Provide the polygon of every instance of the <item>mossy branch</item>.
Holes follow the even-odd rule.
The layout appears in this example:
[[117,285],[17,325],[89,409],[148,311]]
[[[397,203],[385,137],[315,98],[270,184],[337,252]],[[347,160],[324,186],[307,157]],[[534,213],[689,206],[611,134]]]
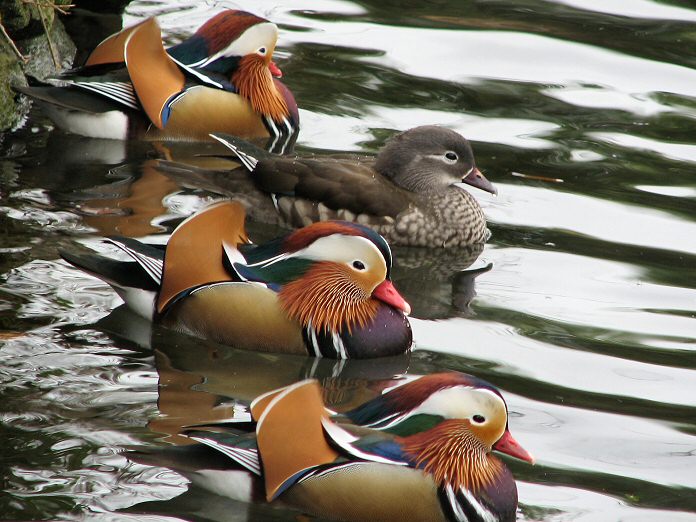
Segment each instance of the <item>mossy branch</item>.
[[69,14],[69,9],[75,6],[75,4],[60,4],[47,0],[21,0],[26,4],[33,4],[37,9],[49,47],[49,48],[54,65],[57,70],[61,68],[54,45],[50,36],[50,33],[42,7],[45,8],[50,8],[60,13],[65,15]]
[[2,22],[0,17],[0,31],[9,44],[13,51],[21,62],[27,63],[29,59],[22,54],[12,39],[7,32]]

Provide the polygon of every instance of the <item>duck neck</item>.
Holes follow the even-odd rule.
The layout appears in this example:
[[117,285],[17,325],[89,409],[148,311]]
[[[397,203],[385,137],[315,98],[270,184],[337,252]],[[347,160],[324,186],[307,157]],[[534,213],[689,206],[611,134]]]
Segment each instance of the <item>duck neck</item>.
[[447,189],[452,185],[453,181],[443,177],[440,171],[414,159],[405,162],[403,158],[394,157],[393,151],[389,150],[389,154],[381,153],[375,164],[375,169],[385,177],[389,179],[396,185],[411,192],[422,193],[429,193],[440,192]]
[[239,61],[239,66],[231,78],[232,82],[237,88],[240,95],[249,101],[255,111],[263,115],[268,116],[276,122],[280,122],[289,117],[289,110],[283,97],[274,84],[272,75],[264,61],[255,56],[245,56]]

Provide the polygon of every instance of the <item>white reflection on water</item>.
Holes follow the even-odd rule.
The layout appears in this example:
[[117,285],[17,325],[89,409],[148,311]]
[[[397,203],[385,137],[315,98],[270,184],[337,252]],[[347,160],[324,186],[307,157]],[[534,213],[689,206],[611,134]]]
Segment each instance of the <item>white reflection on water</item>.
[[[550,488],[524,482],[518,481],[518,486],[520,498],[525,499],[524,503],[548,509],[552,512],[543,519],[548,521],[601,522],[613,521],[650,522],[660,521],[681,522],[692,521],[696,520],[696,515],[687,513],[664,510],[638,508],[625,501],[611,496],[576,488],[561,486]],[[557,510],[561,510],[560,514],[552,514]],[[587,507],[593,505],[593,510]]]
[[668,486],[677,484],[684,487],[696,487],[696,476],[693,472],[695,457],[690,453],[693,449],[693,436],[677,431],[676,426],[668,422],[574,407],[564,404],[559,404],[550,396],[546,402],[535,401],[506,392],[506,398],[511,410],[519,415],[510,420],[510,429],[520,443],[534,454],[539,464],[556,468],[571,467],[580,470],[622,476]]
[[642,191],[665,196],[684,198],[696,198],[696,188],[690,187],[675,187],[665,186],[643,185],[638,185],[633,188]]
[[644,117],[653,116],[664,113],[675,113],[692,118],[696,118],[696,110],[682,105],[667,105],[653,100],[649,94],[640,93],[624,92],[605,86],[595,86],[567,83],[566,85],[553,87],[541,90],[543,94],[573,105],[587,108],[619,110],[626,111]]
[[[583,83],[590,86],[603,85],[628,93],[670,92],[691,96],[696,95],[696,71],[688,67],[637,57],[587,44],[527,33],[492,30],[451,30],[388,26],[341,21],[324,24],[327,32],[291,33],[285,35],[287,40],[295,39],[305,43],[322,43],[353,48],[379,50],[378,56],[363,57],[364,61],[380,64],[420,78],[433,78],[446,81],[476,82],[482,79],[492,79],[558,85]],[[414,42],[428,41],[428,45],[413,47]]]
[[550,229],[565,230],[610,242],[696,254],[696,221],[687,221],[680,215],[674,215],[664,211],[576,194],[569,193],[550,188],[506,184],[497,182],[498,196],[494,198],[477,191],[476,197],[482,202],[488,219],[496,223],[530,227],[540,229]]
[[631,397],[641,400],[692,406],[696,406],[696,380],[691,369],[674,368],[630,360],[594,352],[587,352],[564,348],[520,335],[516,327],[506,324],[489,321],[473,321],[466,319],[453,318],[435,323],[411,319],[417,348],[458,355],[495,362],[500,366],[502,372],[513,374],[564,388],[608,395]]
[[583,325],[594,329],[648,335],[661,335],[696,339],[696,319],[679,315],[669,315],[668,310],[696,313],[696,300],[692,289],[653,283],[641,269],[634,265],[567,253],[517,248],[487,248],[485,258],[493,262],[494,270],[479,279],[477,302],[569,324]]
[[[537,120],[505,118],[487,118],[465,113],[417,109],[406,111],[391,107],[367,106],[363,109],[366,115],[359,117],[329,115],[302,110],[301,115],[303,126],[301,137],[302,144],[315,148],[323,148],[333,150],[357,150],[360,142],[371,138],[371,130],[377,128],[404,130],[421,125],[443,125],[459,132],[469,140],[503,144],[523,149],[544,149],[557,147],[555,143],[542,137],[560,128],[557,124]],[[326,128],[331,128],[333,132],[326,132]]]
[[688,9],[675,6],[671,6],[664,3],[647,0],[548,0],[552,3],[564,4],[578,9],[634,18],[641,18],[661,20],[690,21],[696,21],[696,15],[693,10]]
[[621,133],[590,132],[588,136],[617,146],[643,151],[651,151],[661,155],[667,158],[691,162],[696,162],[696,145],[675,143],[660,141],[642,137]]

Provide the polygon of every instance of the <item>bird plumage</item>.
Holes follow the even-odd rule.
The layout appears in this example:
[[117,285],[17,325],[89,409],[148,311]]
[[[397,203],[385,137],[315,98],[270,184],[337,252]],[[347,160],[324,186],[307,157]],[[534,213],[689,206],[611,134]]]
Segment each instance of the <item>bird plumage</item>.
[[390,280],[391,252],[383,238],[366,227],[346,222],[319,223],[262,245],[249,244],[244,227],[244,209],[235,202],[223,202],[211,206],[184,221],[173,233],[165,249],[146,245],[129,238],[109,238],[110,242],[125,252],[133,261],[123,263],[98,256],[86,256],[60,252],[67,261],[103,279],[113,286],[130,307],[144,317],[185,333],[246,349],[304,354],[337,358],[360,358],[393,355],[411,350],[411,330],[406,315],[411,308],[394,288]]
[[[168,49],[163,48],[160,29],[155,18],[150,18],[107,38],[91,54],[83,67],[68,72],[62,76],[65,86],[50,86],[18,87],[19,91],[47,103],[53,118],[72,132],[93,137],[123,139],[137,137],[151,139],[190,140],[207,140],[209,132],[228,132],[247,137],[271,137],[275,140],[287,141],[298,130],[299,116],[292,93],[274,76],[281,76],[280,71],[272,61],[278,33],[274,23],[246,12],[228,9],[211,18],[190,38]],[[94,125],[95,120],[119,122],[114,127]]]
[[[393,413],[383,407],[389,404],[410,404],[413,411],[426,404],[428,411],[440,420],[434,425],[407,435],[397,435],[388,429],[379,430],[351,422],[326,410],[317,381],[304,381],[261,395],[249,407],[256,422],[253,433],[207,425],[186,431],[185,435],[228,457],[228,470],[244,469],[262,481],[267,501],[285,504],[315,515],[343,520],[488,520],[515,520],[517,495],[514,479],[503,463],[491,454],[498,441],[507,438],[514,441],[507,428],[507,407],[499,391],[483,381],[455,371],[415,378],[387,390],[380,396],[357,408],[363,411],[382,411],[387,417]],[[167,449],[159,451],[144,450],[135,454],[133,458],[147,462],[149,453],[158,464],[178,469],[179,452],[173,451],[174,460],[161,459]],[[531,455],[521,449],[512,456],[532,462]],[[203,463],[195,475],[204,476],[207,465]],[[231,490],[225,493],[236,498],[242,492]],[[438,394],[449,389],[446,401]]]
[[437,247],[460,247],[484,242],[489,235],[482,209],[472,194],[454,184],[464,183],[495,194],[495,189],[476,167],[472,150],[467,140],[454,131],[436,126],[422,126],[404,132],[391,139],[375,158],[352,156],[285,157],[270,154],[237,137],[218,133],[213,136],[227,147],[238,157],[243,166],[231,172],[213,171],[162,161],[158,168],[187,184],[201,183],[204,188],[229,196],[255,189],[269,195],[265,205],[276,209],[270,213],[266,208],[249,208],[253,218],[266,219],[268,215],[278,214],[284,224],[296,227],[330,219],[340,219],[364,224],[381,234],[393,245]]

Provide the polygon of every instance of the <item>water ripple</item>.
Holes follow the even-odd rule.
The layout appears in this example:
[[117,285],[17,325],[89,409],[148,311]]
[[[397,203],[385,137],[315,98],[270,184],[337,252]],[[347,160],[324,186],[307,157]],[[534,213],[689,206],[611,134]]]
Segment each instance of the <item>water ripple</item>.
[[[696,10],[651,0],[470,1],[464,11],[458,2],[257,1],[252,10],[280,24],[279,47],[274,54],[300,104],[303,124],[297,148],[375,152],[393,131],[431,122],[454,128],[472,140],[478,164],[500,189],[497,199],[478,193],[494,233],[479,262],[494,265],[466,289],[463,308],[455,291],[463,261],[423,253],[437,268],[416,256],[396,265],[419,311],[436,302],[438,321],[412,319],[417,348],[406,366],[375,362],[370,371],[426,373],[450,368],[474,373],[499,385],[509,402],[511,431],[540,459],[536,467],[506,459],[519,483],[521,521],[695,520],[696,504],[695,452],[696,248],[693,121],[696,116],[696,63],[690,53]],[[76,248],[73,239],[99,252],[116,253],[98,241],[98,230],[119,230],[142,172],[142,161],[156,154],[147,143],[97,143],[51,131],[36,112],[25,129],[5,136],[0,146],[0,229],[0,402],[0,421],[8,471],[0,512],[7,519],[164,520],[283,520],[287,513],[263,512],[188,487],[186,480],[170,470],[131,463],[120,452],[124,446],[173,442],[185,419],[231,410],[226,396],[286,383],[319,370],[322,361],[283,363],[282,358],[231,353],[217,359],[221,350],[149,327],[132,337],[136,320],[110,313],[121,301],[107,285],[58,261],[57,248]],[[128,4],[125,26],[157,13],[167,42],[179,42],[216,11],[236,5],[192,0],[135,2]],[[162,243],[176,222],[218,196],[166,185],[131,234]],[[351,378],[346,390],[336,385],[334,396],[374,393],[373,384]],[[351,365],[335,363],[327,371],[336,377]]]
[[[613,243],[636,245],[651,249],[661,249],[696,254],[696,242],[686,239],[696,237],[696,221],[684,219],[664,211],[628,204],[531,186],[507,185],[499,183],[499,196],[497,200],[484,196],[476,196],[486,200],[484,204],[487,216],[496,223],[542,229],[558,229],[589,236]],[[551,212],[549,208],[562,208],[564,212]]]

